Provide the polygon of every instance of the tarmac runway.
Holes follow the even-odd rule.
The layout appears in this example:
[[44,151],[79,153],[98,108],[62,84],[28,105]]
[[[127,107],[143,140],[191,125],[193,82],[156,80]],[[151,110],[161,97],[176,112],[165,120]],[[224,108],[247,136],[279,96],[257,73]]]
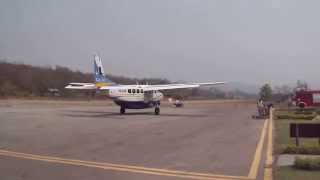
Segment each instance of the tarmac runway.
[[185,108],[175,108],[165,103],[161,108],[161,113],[158,117],[153,114],[153,109],[137,110],[127,110],[127,115],[119,115],[119,107],[107,102],[78,102],[1,100],[0,105],[0,179],[21,180],[31,179],[36,180],[62,180],[77,179],[81,180],[120,179],[211,179],[245,179],[251,170],[254,158],[264,125],[264,121],[252,119],[251,115],[256,111],[254,103],[242,102],[221,102],[207,101],[185,102]]

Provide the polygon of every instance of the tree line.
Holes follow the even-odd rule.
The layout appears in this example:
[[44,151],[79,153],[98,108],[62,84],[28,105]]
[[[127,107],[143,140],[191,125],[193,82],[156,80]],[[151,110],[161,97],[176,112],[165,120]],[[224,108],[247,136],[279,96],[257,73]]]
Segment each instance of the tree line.
[[266,101],[271,101],[282,102],[286,101],[294,95],[296,91],[305,90],[309,90],[309,86],[307,82],[300,80],[298,80],[295,86],[291,87],[287,85],[276,86],[272,88],[270,84],[267,83],[263,85],[260,89],[259,96],[260,99]]

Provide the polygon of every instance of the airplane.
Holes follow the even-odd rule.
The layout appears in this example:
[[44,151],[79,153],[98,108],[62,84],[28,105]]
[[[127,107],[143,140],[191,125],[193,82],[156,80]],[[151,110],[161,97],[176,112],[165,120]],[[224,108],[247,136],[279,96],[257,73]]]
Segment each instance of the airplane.
[[102,60],[98,55],[94,55],[94,61],[93,59],[94,69],[94,75],[95,83],[70,83],[65,87],[66,89],[83,90],[89,90],[106,91],[106,95],[114,101],[120,108],[120,114],[125,114],[126,109],[138,109],[155,108],[154,111],[155,115],[160,115],[160,102],[164,96],[160,91],[164,90],[181,89],[186,89],[197,88],[201,86],[209,86],[214,85],[225,84],[225,82],[218,82],[198,83],[176,84],[145,85],[141,85],[137,84],[133,85],[121,85],[117,84],[106,77],[102,64]]

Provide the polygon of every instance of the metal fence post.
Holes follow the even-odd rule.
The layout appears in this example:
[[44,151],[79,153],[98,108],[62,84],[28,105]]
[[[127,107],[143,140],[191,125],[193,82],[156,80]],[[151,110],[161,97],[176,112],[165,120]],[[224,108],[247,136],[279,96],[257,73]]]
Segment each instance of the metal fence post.
[[296,127],[295,131],[296,129],[296,146],[299,146],[299,130],[298,123],[295,123]]

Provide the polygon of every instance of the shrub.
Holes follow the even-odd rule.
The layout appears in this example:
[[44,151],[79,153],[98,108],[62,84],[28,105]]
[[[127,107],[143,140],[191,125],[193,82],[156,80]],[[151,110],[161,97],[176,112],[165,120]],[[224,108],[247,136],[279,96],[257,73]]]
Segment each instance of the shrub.
[[311,115],[315,113],[311,111],[297,111],[295,112],[294,113],[294,114],[299,115]]
[[304,109],[298,108],[294,109],[295,111],[306,112],[313,112],[317,109],[313,108],[307,107],[309,108],[302,108]]
[[295,160],[294,165],[294,167],[298,169],[309,170],[320,170],[320,158],[301,158],[297,157]]
[[307,115],[303,115],[287,114],[279,114],[281,115],[276,115],[277,119],[283,119],[298,120],[313,120],[316,116],[315,114]]
[[285,154],[305,154],[316,155],[320,155],[320,146],[305,146],[303,145],[301,146],[290,145],[288,146],[284,149],[282,153]]

